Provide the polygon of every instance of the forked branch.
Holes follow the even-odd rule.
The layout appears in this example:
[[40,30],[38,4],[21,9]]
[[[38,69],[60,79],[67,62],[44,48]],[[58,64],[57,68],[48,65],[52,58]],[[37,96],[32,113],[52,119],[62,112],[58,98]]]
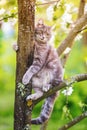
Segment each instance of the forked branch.
[[68,34],[64,41],[61,43],[57,50],[59,55],[61,55],[66,48],[70,46],[70,43],[71,45],[73,41],[79,32],[87,23],[87,12],[86,14],[82,16],[82,17],[77,20],[77,21],[71,29]]

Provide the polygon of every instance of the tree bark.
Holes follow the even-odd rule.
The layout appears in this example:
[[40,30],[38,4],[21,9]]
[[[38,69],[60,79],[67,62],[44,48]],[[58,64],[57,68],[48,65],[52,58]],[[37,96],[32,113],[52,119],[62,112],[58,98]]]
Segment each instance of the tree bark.
[[34,44],[33,40],[34,34],[34,13],[35,1],[33,0],[18,0],[18,46],[19,48],[17,52],[17,58],[16,75],[16,81],[15,98],[15,102],[14,119],[14,130],[23,130],[25,129],[30,130],[29,125],[31,117],[31,112],[30,108],[28,108],[25,101],[23,96],[24,94],[26,95],[31,93],[31,86],[29,85],[25,86],[26,88],[27,89],[23,88],[23,85],[19,85],[20,82],[21,84],[22,78],[23,76],[28,67],[32,64],[33,54],[33,50]]

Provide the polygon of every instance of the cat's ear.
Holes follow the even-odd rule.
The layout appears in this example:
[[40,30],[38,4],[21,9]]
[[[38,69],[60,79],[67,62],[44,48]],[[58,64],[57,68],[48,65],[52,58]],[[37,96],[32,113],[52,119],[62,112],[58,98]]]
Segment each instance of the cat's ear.
[[36,25],[36,27],[42,27],[44,24],[44,20],[43,19],[39,19]]
[[38,22],[38,24],[43,25],[44,24],[44,20],[43,19],[39,19]]

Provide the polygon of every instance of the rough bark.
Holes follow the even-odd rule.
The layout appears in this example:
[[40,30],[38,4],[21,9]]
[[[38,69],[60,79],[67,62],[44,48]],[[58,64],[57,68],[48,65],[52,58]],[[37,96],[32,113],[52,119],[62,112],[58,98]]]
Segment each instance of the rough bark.
[[30,94],[31,90],[31,87],[28,85],[27,84],[25,91],[22,85],[17,85],[21,82],[23,75],[28,67],[31,65],[32,61],[33,54],[33,50],[34,42],[33,44],[34,28],[34,11],[35,1],[33,0],[18,0],[18,46],[19,48],[17,52],[17,58],[16,75],[16,81],[15,98],[15,102],[14,119],[14,130],[22,130],[28,128],[27,130],[29,130],[29,125],[28,125],[30,121],[31,116],[31,112],[29,108],[27,106],[25,101],[24,100],[23,95],[26,94],[24,95]]

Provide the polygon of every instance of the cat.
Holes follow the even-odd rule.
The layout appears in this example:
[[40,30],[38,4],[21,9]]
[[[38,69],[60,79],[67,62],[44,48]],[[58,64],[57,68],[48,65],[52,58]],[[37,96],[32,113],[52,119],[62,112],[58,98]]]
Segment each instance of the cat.
[[[34,88],[35,93],[28,96],[27,96],[26,100],[35,100],[39,98],[43,95],[43,93],[48,91],[49,89],[58,85],[62,82],[63,78],[63,69],[59,58],[57,53],[56,49],[52,47],[52,46],[48,44],[49,39],[50,41],[51,35],[51,27],[45,25],[42,19],[40,19],[37,24],[35,28],[35,40],[34,57],[33,62],[32,64],[25,73],[22,79],[22,83],[25,85],[27,85],[31,80],[32,86],[33,90]],[[41,111],[41,113],[39,117],[31,120],[31,124],[35,124],[37,125],[42,124],[50,118],[52,112],[56,97],[57,97],[58,93],[57,92],[47,98],[46,99]]]
[[[32,88],[35,90],[35,93],[30,95],[26,98],[27,101],[31,99],[31,100],[35,100],[42,96],[44,92],[47,92],[51,87],[55,87],[55,86],[60,84],[61,81],[62,83],[63,77],[63,71],[61,63],[56,50],[50,45],[48,43],[51,37],[51,27],[45,25],[43,21],[44,20],[39,20],[35,28],[35,42],[34,57],[33,62],[29,69],[26,72],[23,77],[22,82],[25,85],[29,83],[31,79],[32,84]],[[56,93],[50,96],[46,99],[41,111],[41,113],[39,117],[31,120],[31,124],[36,124],[36,125],[44,123],[44,122],[50,118],[52,112],[56,97],[57,97],[57,91]]]

